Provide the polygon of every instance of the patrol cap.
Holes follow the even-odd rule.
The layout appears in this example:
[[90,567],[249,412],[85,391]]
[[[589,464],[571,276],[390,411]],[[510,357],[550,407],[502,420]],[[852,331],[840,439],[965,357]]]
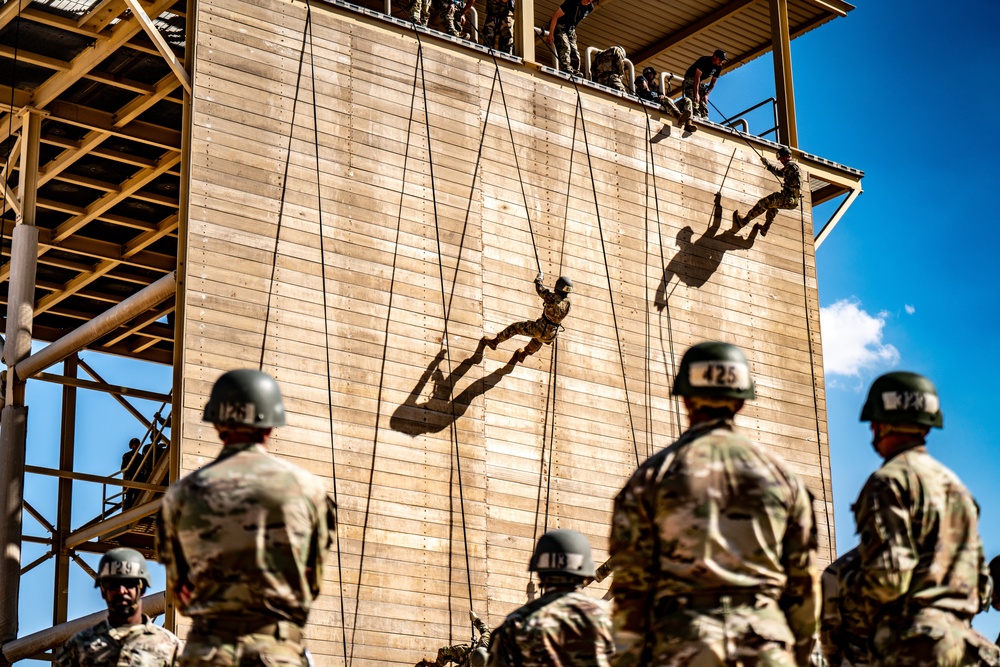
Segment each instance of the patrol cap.
[[203,421],[219,424],[240,425],[262,428],[280,427],[285,425],[285,412],[279,387],[276,381],[269,375],[260,371],[249,369],[240,369],[226,372],[214,384],[203,414]]
[[714,50],[713,56],[719,58],[724,62],[728,60],[727,55],[725,51],[721,49]]
[[930,427],[942,428],[943,421],[938,394],[934,385],[928,378],[912,372],[896,371],[881,376],[873,382],[860,416],[860,421],[890,424],[917,424]]
[[657,71],[652,66],[646,66],[642,71],[642,75],[646,77],[654,77],[657,75]]
[[776,154],[778,158],[787,157],[791,157],[792,154],[790,149],[786,146],[782,145],[777,149]]
[[105,553],[100,560],[95,581],[95,588],[107,581],[134,579],[142,580],[148,589],[152,584],[145,559],[138,551],[128,548],[115,548]]
[[682,358],[672,390],[672,395],[738,399],[742,400],[755,398],[755,391],[748,363],[742,351],[735,346],[722,342],[710,341],[696,344],[687,350]]

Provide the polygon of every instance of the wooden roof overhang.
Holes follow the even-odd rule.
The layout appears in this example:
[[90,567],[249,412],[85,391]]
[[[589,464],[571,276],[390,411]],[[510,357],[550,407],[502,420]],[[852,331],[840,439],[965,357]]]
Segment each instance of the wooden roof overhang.
[[[184,74],[177,71],[185,47],[185,0],[156,0],[150,3],[131,0],[9,0],[0,9],[0,158],[7,188],[3,206],[3,263],[0,267],[0,298],[6,306],[10,281],[11,232],[20,213],[18,204],[24,146],[21,132],[28,108],[42,116],[38,150],[35,224],[38,229],[38,253],[34,300],[33,338],[53,342],[176,269],[180,189],[181,138]],[[137,315],[87,346],[91,349],[163,363],[173,362],[173,328],[164,320],[174,309],[172,297],[149,311]]]

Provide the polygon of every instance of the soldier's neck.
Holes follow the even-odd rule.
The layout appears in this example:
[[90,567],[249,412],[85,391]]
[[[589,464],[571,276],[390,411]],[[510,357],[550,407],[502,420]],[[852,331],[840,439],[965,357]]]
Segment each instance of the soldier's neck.
[[108,622],[111,627],[120,627],[140,624],[144,622],[141,608],[141,604],[139,604],[134,612],[128,615],[116,614],[109,611],[108,618]]

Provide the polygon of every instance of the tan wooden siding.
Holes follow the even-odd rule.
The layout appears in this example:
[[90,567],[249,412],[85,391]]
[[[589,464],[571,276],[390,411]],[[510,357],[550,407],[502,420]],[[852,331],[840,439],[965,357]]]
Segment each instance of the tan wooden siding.
[[[271,449],[334,484],[333,461],[340,509],[340,565],[332,555],[308,633],[317,664],[343,664],[344,629],[352,665],[413,664],[450,640],[466,641],[470,586],[475,610],[494,626],[527,598],[527,562],[535,539],[547,527],[575,527],[590,536],[598,560],[606,559],[611,501],[637,463],[679,435],[678,406],[669,393],[675,366],[687,345],[717,338],[740,344],[751,361],[759,393],[738,422],[802,476],[815,495],[824,553],[832,544],[832,501],[810,207],[781,213],[767,238],[729,233],[732,213],[779,186],[746,144],[708,130],[689,135],[654,114],[651,170],[644,111],[585,89],[580,122],[574,88],[508,63],[500,63],[506,114],[492,60],[424,38],[419,61],[415,37],[339,10],[313,6],[313,37],[298,77],[306,8],[280,0],[199,1],[195,45],[190,217],[186,239],[181,472],[211,461],[219,444],[199,418],[213,380],[226,369],[262,365],[281,382],[289,415]],[[541,310],[531,282],[537,270],[533,240],[549,286],[562,273],[575,280],[572,310],[556,346],[548,346],[519,366],[507,362],[524,339],[476,355],[478,339]]]

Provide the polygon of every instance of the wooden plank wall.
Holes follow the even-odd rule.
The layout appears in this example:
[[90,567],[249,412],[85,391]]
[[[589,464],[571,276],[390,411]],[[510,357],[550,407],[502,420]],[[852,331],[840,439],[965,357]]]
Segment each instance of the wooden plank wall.
[[[313,6],[312,38],[304,38],[305,6],[280,0],[202,0],[196,23],[189,225],[185,238],[181,470],[186,473],[215,457],[219,444],[200,418],[211,384],[223,370],[261,364],[281,382],[290,417],[273,442],[272,450],[327,480],[340,506],[339,552],[327,561],[325,593],[315,607],[309,632],[317,664],[357,665],[412,664],[448,642],[467,639],[469,603],[494,626],[526,599],[530,586],[526,566],[534,541],[546,528],[571,527],[589,535],[599,560],[605,559],[612,499],[637,463],[678,436],[679,405],[669,397],[670,378],[685,347],[704,339],[724,339],[742,346],[752,363],[759,395],[739,423],[782,456],[816,493],[823,554],[832,548],[832,511],[811,212],[782,212],[767,238],[730,231],[730,213],[778,186],[746,144],[706,129],[690,136],[654,117],[649,132],[643,109],[589,90],[578,96],[566,83],[504,62],[497,69],[491,59],[423,37],[419,57],[416,37],[342,10]],[[538,317],[540,303],[532,290],[536,254],[549,286],[562,273],[574,279],[573,310],[557,343],[517,366],[508,361],[523,340],[511,340],[495,351],[477,349],[478,340],[515,320]]]

